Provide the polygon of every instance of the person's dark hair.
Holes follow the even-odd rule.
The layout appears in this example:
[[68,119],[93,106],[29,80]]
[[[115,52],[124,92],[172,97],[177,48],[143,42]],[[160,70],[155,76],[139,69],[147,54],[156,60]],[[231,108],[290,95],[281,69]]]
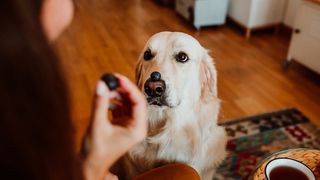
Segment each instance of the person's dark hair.
[[58,59],[51,48],[43,31],[40,20],[41,6],[41,0],[0,0],[0,7],[0,93],[0,179],[74,179],[75,162],[73,138],[73,132],[69,108],[67,89],[66,83],[63,78]]

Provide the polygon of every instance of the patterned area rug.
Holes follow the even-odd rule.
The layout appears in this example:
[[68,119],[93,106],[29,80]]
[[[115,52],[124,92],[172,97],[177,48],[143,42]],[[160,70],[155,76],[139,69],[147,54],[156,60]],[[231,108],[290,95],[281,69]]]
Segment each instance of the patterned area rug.
[[226,129],[228,136],[228,142],[227,146],[228,154],[227,158],[218,169],[215,179],[229,180],[230,179],[246,179],[250,174],[262,160],[271,154],[278,151],[293,148],[303,147],[306,148],[320,148],[320,128],[318,128],[310,122],[306,116],[296,109],[291,108],[289,109],[281,110],[276,112],[268,113],[246,118],[235,120],[222,124]]

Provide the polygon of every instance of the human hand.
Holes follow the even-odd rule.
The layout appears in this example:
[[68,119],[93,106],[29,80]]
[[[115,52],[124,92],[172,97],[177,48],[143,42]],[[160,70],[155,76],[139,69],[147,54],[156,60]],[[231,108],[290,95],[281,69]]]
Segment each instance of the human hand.
[[104,176],[104,180],[119,180],[119,178],[115,175],[109,172]]
[[[146,101],[144,96],[132,82],[122,75],[115,75],[119,80],[120,87],[118,88],[117,92],[110,91],[104,82],[100,80],[97,86],[94,106],[93,110],[92,121],[88,130],[83,146],[84,153],[83,166],[84,174],[86,179],[103,179],[113,163],[125,153],[133,146],[143,140],[146,136],[147,129],[146,118]],[[108,110],[112,106],[111,102],[117,93],[121,94],[122,102],[121,106],[117,105],[116,104],[112,120],[108,116]]]

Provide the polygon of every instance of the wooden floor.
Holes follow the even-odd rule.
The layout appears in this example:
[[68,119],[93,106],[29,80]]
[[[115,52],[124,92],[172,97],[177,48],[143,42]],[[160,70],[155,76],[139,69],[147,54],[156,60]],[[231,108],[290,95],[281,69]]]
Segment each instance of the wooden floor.
[[289,107],[296,107],[308,116],[311,120],[320,125],[320,77],[297,63],[293,63],[287,71],[282,70],[280,65],[285,58],[290,38],[280,33],[276,35],[271,31],[255,32],[249,42],[245,40],[243,31],[235,26],[229,24],[219,27],[207,27],[198,32],[188,24],[171,9],[156,5],[152,0],[77,0],[75,17],[73,23],[55,44],[61,57],[66,77],[70,86],[72,102],[72,111],[76,127],[76,137],[79,141],[88,122],[91,107],[91,103],[96,83],[100,76],[105,72],[113,71],[121,73],[133,80],[135,63],[144,44],[151,35],[160,31],[181,31],[195,36],[203,46],[211,50],[211,54],[215,59],[218,71],[219,83],[218,81],[219,96],[222,100],[222,110],[220,116],[221,121]]

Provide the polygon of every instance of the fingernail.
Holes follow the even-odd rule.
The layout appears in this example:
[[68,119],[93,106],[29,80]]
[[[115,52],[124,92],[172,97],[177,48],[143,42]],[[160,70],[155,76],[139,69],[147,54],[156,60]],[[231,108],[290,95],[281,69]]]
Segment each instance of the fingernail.
[[106,85],[103,81],[99,81],[97,84],[96,92],[98,94],[96,95],[103,96],[106,91]]

